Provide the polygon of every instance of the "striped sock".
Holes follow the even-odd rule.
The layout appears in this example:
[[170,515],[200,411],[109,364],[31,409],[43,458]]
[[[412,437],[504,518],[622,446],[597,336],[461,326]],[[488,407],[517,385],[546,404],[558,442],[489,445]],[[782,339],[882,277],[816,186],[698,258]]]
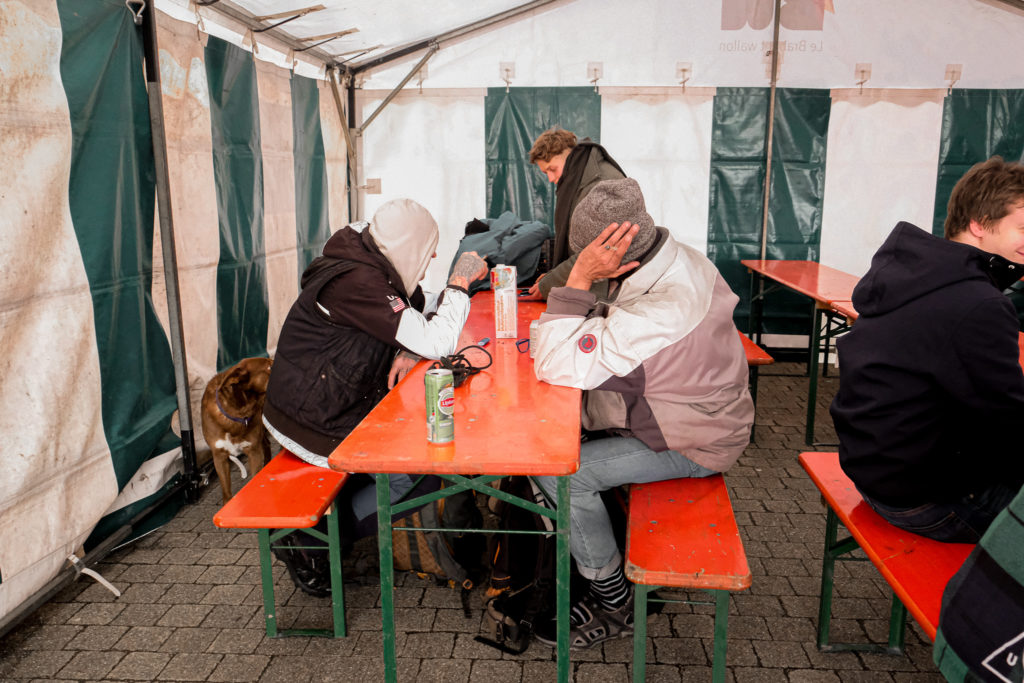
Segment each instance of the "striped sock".
[[630,586],[620,565],[612,575],[603,579],[591,581],[590,594],[606,611],[613,611],[627,603],[630,593]]

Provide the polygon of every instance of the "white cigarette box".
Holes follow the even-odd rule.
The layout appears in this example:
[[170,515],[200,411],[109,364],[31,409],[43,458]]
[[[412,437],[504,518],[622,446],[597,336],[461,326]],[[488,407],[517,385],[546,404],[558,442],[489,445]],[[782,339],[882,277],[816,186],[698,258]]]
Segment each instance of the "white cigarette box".
[[497,265],[491,271],[491,283],[494,294],[495,332],[495,338],[517,338],[517,274],[515,266]]

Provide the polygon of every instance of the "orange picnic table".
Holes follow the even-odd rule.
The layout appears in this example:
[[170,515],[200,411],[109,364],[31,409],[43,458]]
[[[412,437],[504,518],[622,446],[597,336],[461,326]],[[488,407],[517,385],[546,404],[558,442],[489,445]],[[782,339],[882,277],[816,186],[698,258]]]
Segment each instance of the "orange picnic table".
[[[391,514],[418,507],[426,503],[470,488],[486,495],[493,495],[556,520],[557,562],[558,665],[559,681],[569,680],[568,620],[569,598],[569,502],[568,477],[579,468],[581,390],[542,383],[536,379],[527,346],[515,341],[528,338],[529,324],[547,308],[542,301],[518,300],[518,334],[516,339],[495,339],[493,292],[487,291],[476,293],[462,337],[472,343],[485,337],[492,338],[485,348],[493,358],[492,366],[470,377],[455,390],[455,438],[449,444],[432,444],[427,439],[424,375],[431,363],[420,362],[367,416],[328,458],[333,470],[375,474],[377,486],[378,519],[385,674],[387,682],[396,680]],[[556,510],[523,501],[489,486],[503,475],[559,476]],[[437,474],[449,484],[437,492],[392,505],[388,473]],[[463,353],[476,367],[486,364],[486,354],[471,349]]]
[[825,371],[826,375],[830,338],[848,328],[847,320],[836,317],[832,304],[836,302],[849,302],[860,277],[812,261],[796,260],[741,260],[741,264],[751,272],[750,311],[750,325],[749,334],[755,335],[755,341],[760,344],[761,340],[764,296],[774,291],[786,289],[796,292],[810,299],[813,303],[812,326],[809,338],[808,374],[809,378],[805,439],[808,444],[814,444],[814,419],[816,408],[818,361],[823,319],[825,326]]

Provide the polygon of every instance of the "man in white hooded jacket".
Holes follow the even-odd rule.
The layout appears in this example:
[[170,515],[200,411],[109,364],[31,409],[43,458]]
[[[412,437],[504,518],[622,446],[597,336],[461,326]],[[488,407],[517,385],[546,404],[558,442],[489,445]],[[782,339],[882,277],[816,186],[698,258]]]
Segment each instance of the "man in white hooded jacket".
[[[425,297],[419,286],[439,241],[437,224],[426,209],[410,199],[398,199],[382,204],[369,223],[349,225],[336,232],[302,275],[301,290],[283,325],[268,386],[263,416],[265,427],[281,445],[309,463],[326,467],[329,454],[421,357],[435,359],[454,353],[470,308],[468,284],[487,276],[487,265],[474,251],[460,255],[432,314],[424,314]],[[376,496],[367,478],[351,477],[341,496],[352,504],[341,505],[350,541],[375,529]],[[293,578],[307,593],[325,594],[326,576],[286,562]],[[397,473],[390,478],[393,496],[401,496],[414,485],[410,476]]]
[[[621,557],[600,492],[620,485],[686,477],[703,477],[728,470],[747,446],[754,415],[744,352],[731,316],[738,299],[706,256],[674,239],[647,214],[640,188],[634,179],[601,181],[578,205],[570,223],[570,248],[578,255],[565,287],[551,289],[539,327],[534,370],[539,380],[584,389],[582,426],[598,436],[582,443],[580,470],[570,478],[571,522],[570,548],[582,576],[591,582],[586,596],[572,607],[570,642],[576,649],[632,633],[632,591],[624,575]],[[601,302],[589,291],[593,281],[609,278],[609,299]],[[554,643],[552,624],[541,624],[536,636],[544,642]],[[554,498],[555,478],[538,478],[538,483]]]

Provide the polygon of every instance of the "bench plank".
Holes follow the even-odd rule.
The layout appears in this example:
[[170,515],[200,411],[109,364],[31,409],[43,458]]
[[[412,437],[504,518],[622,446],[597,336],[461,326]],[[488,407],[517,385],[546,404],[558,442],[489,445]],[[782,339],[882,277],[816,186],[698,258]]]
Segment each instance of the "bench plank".
[[213,516],[214,525],[223,528],[308,528],[314,526],[327,510],[346,481],[348,474],[309,464],[284,449],[258,472]]
[[676,479],[646,484],[633,484],[630,488],[630,506],[625,573],[632,582],[640,584],[735,591],[747,589],[751,583],[751,576],[724,480],[720,474],[698,479]]
[[753,366],[768,365],[774,363],[774,359],[766,352],[745,335],[743,333],[739,333],[744,349],[747,361],[749,366]]
[[899,599],[932,640],[934,640],[940,612],[942,593],[949,580],[964,562],[974,545],[938,542],[900,529],[890,524],[870,508],[839,465],[838,452],[800,453],[799,461],[846,529],[889,584]]

